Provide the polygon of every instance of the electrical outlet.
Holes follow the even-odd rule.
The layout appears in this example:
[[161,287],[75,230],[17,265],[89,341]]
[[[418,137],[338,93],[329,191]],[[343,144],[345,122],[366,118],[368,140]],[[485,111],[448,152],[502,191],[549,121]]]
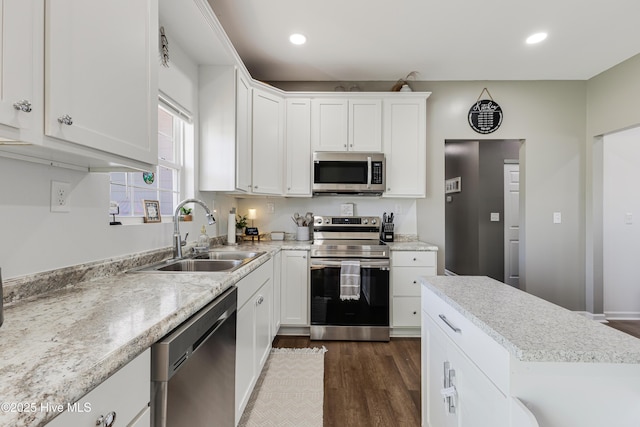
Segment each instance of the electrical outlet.
[[267,212],[270,214],[274,214],[275,212],[275,203],[271,202],[267,202],[269,203],[266,203],[267,208]]
[[561,212],[554,212],[553,215],[553,222],[554,224],[558,224],[562,223],[562,217]]
[[69,198],[70,190],[70,184],[62,182],[55,181],[51,181],[51,212],[70,212]]

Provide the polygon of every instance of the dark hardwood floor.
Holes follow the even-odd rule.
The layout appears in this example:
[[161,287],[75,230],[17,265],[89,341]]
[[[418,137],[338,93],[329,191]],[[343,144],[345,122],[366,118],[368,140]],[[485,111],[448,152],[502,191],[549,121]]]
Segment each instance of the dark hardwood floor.
[[640,320],[610,320],[605,324],[611,327],[617,329],[621,331],[629,334],[637,338],[640,338]]
[[325,357],[324,427],[345,427],[398,426],[407,427],[420,426],[420,338],[394,338],[389,342],[310,341],[308,337],[278,336],[273,342],[274,347],[296,348],[325,346],[328,350]]

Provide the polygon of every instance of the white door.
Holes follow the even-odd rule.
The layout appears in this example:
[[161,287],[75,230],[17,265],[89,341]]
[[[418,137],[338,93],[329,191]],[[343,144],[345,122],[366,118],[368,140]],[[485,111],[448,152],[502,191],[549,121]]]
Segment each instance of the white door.
[[504,254],[505,258],[504,263],[505,269],[504,278],[504,282],[517,288],[519,287],[519,164],[504,164]]

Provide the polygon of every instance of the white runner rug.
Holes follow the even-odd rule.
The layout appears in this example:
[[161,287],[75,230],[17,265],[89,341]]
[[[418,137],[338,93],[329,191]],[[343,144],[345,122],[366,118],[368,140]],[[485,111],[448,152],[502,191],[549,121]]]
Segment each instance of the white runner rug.
[[239,423],[239,427],[323,427],[324,363],[324,354],[327,350],[323,348],[312,348],[290,349],[283,348],[273,349],[259,378]]

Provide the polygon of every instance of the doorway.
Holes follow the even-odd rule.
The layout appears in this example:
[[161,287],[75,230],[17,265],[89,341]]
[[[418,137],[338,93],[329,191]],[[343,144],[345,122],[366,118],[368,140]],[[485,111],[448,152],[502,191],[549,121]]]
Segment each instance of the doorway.
[[[517,166],[522,140],[445,140],[445,181],[447,187],[445,193],[445,274],[470,275],[485,275],[505,283],[505,256],[509,256],[511,271],[519,272],[518,254],[513,255],[505,250],[505,163]],[[519,212],[509,214],[510,227],[514,227],[513,217],[519,218]],[[510,204],[514,203],[512,194]],[[517,200],[516,209],[520,206]]]

